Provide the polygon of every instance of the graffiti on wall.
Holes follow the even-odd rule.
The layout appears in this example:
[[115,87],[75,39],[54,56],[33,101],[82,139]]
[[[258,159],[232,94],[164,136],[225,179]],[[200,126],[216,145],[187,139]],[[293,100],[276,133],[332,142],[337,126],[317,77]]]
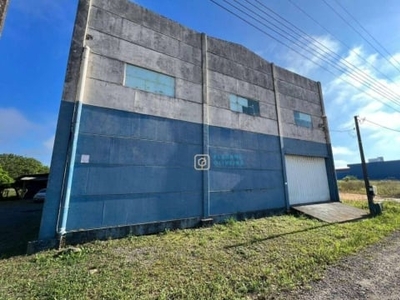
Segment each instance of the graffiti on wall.
[[212,156],[212,162],[213,166],[218,167],[228,167],[235,168],[244,166],[244,160],[242,155],[240,154],[215,154],[213,155]]

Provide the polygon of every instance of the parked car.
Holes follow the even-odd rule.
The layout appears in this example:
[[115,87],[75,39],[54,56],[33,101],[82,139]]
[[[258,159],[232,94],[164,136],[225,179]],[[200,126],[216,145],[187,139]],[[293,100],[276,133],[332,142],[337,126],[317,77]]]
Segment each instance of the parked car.
[[45,200],[46,192],[46,188],[40,190],[34,195],[33,200],[35,202],[43,202]]

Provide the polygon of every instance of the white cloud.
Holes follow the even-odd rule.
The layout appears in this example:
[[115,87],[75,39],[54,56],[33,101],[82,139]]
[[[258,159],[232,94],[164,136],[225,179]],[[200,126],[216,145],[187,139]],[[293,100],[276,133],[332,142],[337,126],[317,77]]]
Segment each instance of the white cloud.
[[375,111],[373,114],[363,114],[360,116],[363,121],[362,117],[366,118],[364,122],[362,122],[363,127],[373,130],[379,130],[379,132],[382,128],[381,126],[396,130],[400,130],[400,112]]
[[10,153],[30,157],[37,159],[43,163],[49,166],[54,140],[55,125],[53,121],[43,121],[40,123],[33,122],[18,110],[14,108],[0,108],[0,153]]
[[[294,72],[300,74],[304,76],[308,76],[314,71],[319,69],[321,65],[323,66],[327,64],[326,61],[327,60],[331,61],[330,53],[339,51],[339,44],[328,35],[322,36],[311,36],[311,39],[304,37],[298,41],[305,42],[306,46],[302,49],[296,52],[291,50],[283,56],[283,60],[285,64],[285,67]],[[309,59],[304,58],[308,57]]]
[[347,147],[343,146],[333,146],[332,149],[334,155],[354,155],[355,153],[355,152]]
[[43,142],[43,144],[47,150],[48,150],[52,151],[53,149],[55,137],[55,135],[54,135],[48,139],[47,140]]
[[38,127],[34,123],[30,122],[22,113],[17,110],[13,108],[0,108],[0,144],[6,145],[10,140],[15,139],[21,138],[27,131],[32,130],[36,130],[34,129]]
[[[400,106],[387,99],[376,91],[377,89],[385,93],[387,92],[395,98],[397,93],[400,101],[400,77],[391,77],[387,75],[383,75],[376,71],[373,66],[367,64],[354,54],[356,53],[360,56],[367,57],[367,61],[373,65],[376,64],[385,65],[385,60],[374,54],[368,56],[363,52],[362,48],[356,48],[348,54],[345,60],[356,66],[360,70],[352,70],[348,69],[349,74],[344,74],[328,83],[327,89],[329,98],[334,104],[329,106],[328,115],[344,121],[337,126],[346,127],[352,126],[354,123],[352,116],[357,115],[361,118],[366,118],[367,121],[361,122],[360,126],[361,134],[364,146],[364,151],[367,158],[382,156],[391,160],[396,159],[400,159],[399,151],[400,147],[400,133],[386,129],[368,122],[368,120],[379,125],[397,130],[400,130],[400,113],[394,109],[400,110]],[[333,140],[333,142],[338,149],[349,143],[349,139],[343,138]],[[342,81],[348,81],[360,88],[358,89]],[[335,153],[335,157],[346,154],[339,151],[339,153]],[[364,75],[368,73],[369,79]],[[364,73],[361,76],[361,69]],[[371,84],[368,83],[370,79]]]
[[335,160],[335,167],[336,169],[343,168],[347,168],[348,166],[346,165],[350,164],[346,161],[344,160]]
[[[353,120],[356,115],[383,126],[400,131],[400,75],[391,63],[396,65],[396,61],[400,61],[400,53],[396,53],[392,57],[384,58],[376,53],[367,53],[363,46],[358,46],[345,53],[341,53],[342,59],[336,63],[342,69],[340,72],[324,63],[325,67],[338,74],[336,77],[328,76],[326,70],[317,66],[311,66],[312,62],[319,62],[318,57],[308,61],[289,50],[285,60],[286,67],[305,76],[314,78],[322,83],[325,105],[331,129],[331,137],[336,167],[346,167],[347,163],[358,163],[360,159],[358,151],[358,144],[353,129],[355,125]],[[382,156],[387,160],[400,159],[400,133],[377,126],[364,121],[360,126],[362,139],[366,158]],[[340,50],[338,45],[328,37],[324,41],[336,54]],[[333,62],[333,58],[326,58]]]

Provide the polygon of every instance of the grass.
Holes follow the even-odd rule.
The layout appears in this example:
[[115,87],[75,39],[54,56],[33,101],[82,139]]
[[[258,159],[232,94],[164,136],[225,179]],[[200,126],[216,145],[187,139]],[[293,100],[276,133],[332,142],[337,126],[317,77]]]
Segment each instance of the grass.
[[15,190],[16,189],[10,188],[6,188],[2,190],[1,189],[0,200],[10,200],[19,198],[16,196],[18,196]]
[[[400,198],[400,181],[396,180],[384,180],[380,181],[371,181],[370,184],[376,186],[377,190],[378,196],[385,197]],[[344,192],[352,193],[365,194],[365,186],[363,180],[356,180],[350,179],[352,180],[339,180],[338,183],[339,191]]]
[[[262,219],[237,222],[232,219],[225,223],[208,228],[168,231],[157,235],[125,238],[119,240],[99,241],[78,246],[78,250],[48,251],[30,256],[16,256],[2,260],[0,264],[0,299],[260,299],[285,298],[285,293],[307,285],[311,281],[321,278],[326,268],[341,258],[376,242],[400,228],[400,203],[385,202],[383,215],[350,223],[328,224],[302,216],[290,215],[275,216]],[[362,208],[367,208],[366,203],[359,201],[347,202]]]

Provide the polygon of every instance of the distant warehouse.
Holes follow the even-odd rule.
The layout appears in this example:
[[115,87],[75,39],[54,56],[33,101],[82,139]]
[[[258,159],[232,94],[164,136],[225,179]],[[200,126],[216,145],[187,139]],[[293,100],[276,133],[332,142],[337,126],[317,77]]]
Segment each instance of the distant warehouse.
[[242,46],[198,33],[126,0],[80,0],[71,48],[63,96],[60,109],[48,188],[39,236],[41,240],[115,237],[131,234],[142,234],[161,231],[167,228],[193,227],[206,222],[217,222],[229,217],[256,217],[287,210],[291,205],[320,202],[339,201],[336,179],[320,84],[316,82],[271,64]]
[[[368,175],[369,179],[374,180],[400,180],[400,160],[386,161],[374,159],[375,160],[371,160],[367,163]],[[355,177],[359,179],[363,179],[362,165],[359,163],[357,164],[349,164],[347,168],[341,168],[336,170],[337,175],[337,179],[340,180],[346,177],[346,176],[350,176]]]

